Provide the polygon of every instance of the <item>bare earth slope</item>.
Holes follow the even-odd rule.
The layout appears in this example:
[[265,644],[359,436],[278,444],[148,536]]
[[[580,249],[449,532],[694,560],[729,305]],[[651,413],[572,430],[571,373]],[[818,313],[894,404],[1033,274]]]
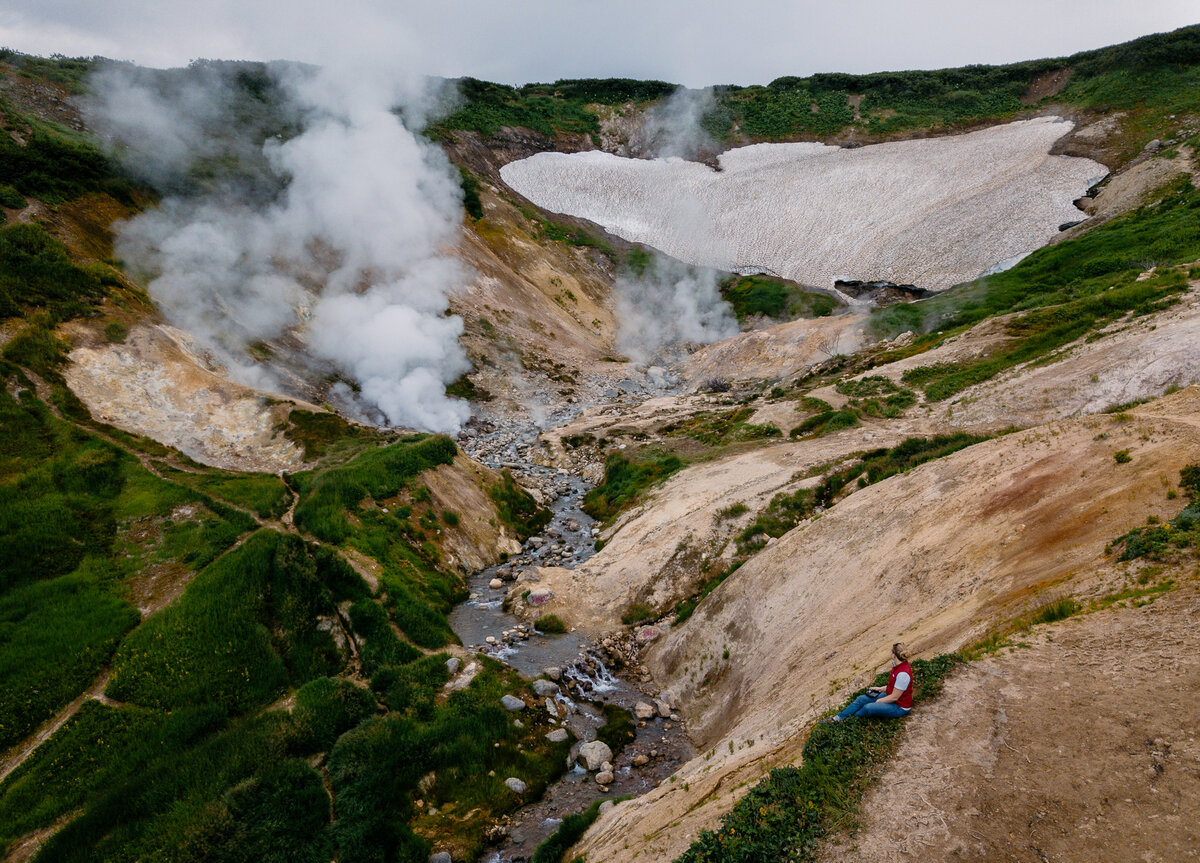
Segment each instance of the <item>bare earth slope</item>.
[[[1105,562],[1104,545],[1151,515],[1170,518],[1183,502],[1167,500],[1164,491],[1185,464],[1200,460],[1200,388],[1194,387],[1133,412],[1129,422],[1105,415],[1054,423],[984,443],[856,492],[820,518],[794,530],[753,558],[712,593],[685,625],[672,630],[652,648],[647,661],[656,679],[681,698],[692,738],[706,754],[680,769],[675,782],[618,808],[595,827],[582,846],[589,861],[673,858],[740,795],[746,782],[799,755],[802,728],[820,712],[873,673],[889,643],[903,638],[923,655],[959,648],[1030,602],[1033,592],[1091,572]],[[1133,461],[1119,465],[1112,455],[1129,449]]]
[[836,278],[881,279],[939,290],[973,278],[994,265],[1037,248],[1056,235],[1060,224],[1081,218],[1071,202],[1107,173],[1107,167],[1087,159],[1049,155],[1050,148],[1074,126],[1057,118],[1038,118],[953,136],[844,149],[817,144],[759,144],[729,151],[720,156],[721,171],[677,159],[647,161],[621,158],[602,152],[540,154],[503,166],[500,176],[513,188],[547,210],[588,218],[628,240],[650,244],[686,262],[726,269],[761,267],[804,284],[831,287]]
[[1193,701],[1200,690],[1200,585],[1193,581],[1145,606],[1113,609],[1066,620],[1025,639],[1030,646],[975,662],[955,674],[939,700],[912,716],[900,749],[862,805],[864,826],[856,837],[827,847],[822,859],[842,863],[887,863],[893,861],[1087,860],[1095,863],[1194,859],[1200,844],[1200,740],[1200,712]]

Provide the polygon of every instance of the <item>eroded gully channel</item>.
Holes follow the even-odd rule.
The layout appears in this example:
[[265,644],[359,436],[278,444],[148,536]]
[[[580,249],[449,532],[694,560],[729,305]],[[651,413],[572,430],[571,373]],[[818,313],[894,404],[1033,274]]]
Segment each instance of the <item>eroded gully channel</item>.
[[[540,633],[503,610],[503,601],[513,580],[527,568],[544,564],[572,568],[588,559],[593,553],[592,519],[580,509],[587,484],[577,476],[530,464],[516,472],[556,496],[549,505],[554,518],[538,537],[531,537],[520,554],[505,563],[479,571],[468,580],[470,598],[451,611],[450,624],[466,648],[489,655],[507,663],[527,678],[536,678],[547,669],[557,678],[557,692],[548,695],[558,716],[554,721],[570,730],[578,740],[570,752],[568,772],[549,787],[541,799],[519,809],[508,820],[505,840],[482,856],[483,863],[520,863],[529,859],[537,845],[555,830],[563,817],[583,810],[597,799],[639,795],[657,786],[695,753],[678,717],[660,716],[641,721],[634,719],[636,735],[613,759],[614,782],[604,786],[574,761],[580,743],[594,739],[604,717],[596,702],[618,705],[631,712],[638,702],[653,703],[648,677],[636,666],[615,671],[606,666],[592,642],[575,632],[553,635]],[[544,698],[537,708],[549,711]]]

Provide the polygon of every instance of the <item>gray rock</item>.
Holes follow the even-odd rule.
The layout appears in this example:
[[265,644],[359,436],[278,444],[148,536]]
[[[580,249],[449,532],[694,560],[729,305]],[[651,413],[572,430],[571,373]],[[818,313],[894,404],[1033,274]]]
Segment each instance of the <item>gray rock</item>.
[[526,784],[518,778],[514,777],[505,778],[505,785],[515,793],[519,795],[524,795],[526,788]]
[[552,681],[560,681],[562,674],[562,670],[558,667],[547,667],[542,669],[542,673]]
[[631,762],[633,766],[638,767],[644,766],[649,763],[649,757],[644,754],[639,753],[633,757]]
[[508,711],[517,711],[524,710],[526,706],[523,700],[511,694],[506,694],[501,699],[502,704]]
[[669,718],[671,714],[670,705],[665,701],[661,699],[655,699],[654,704],[657,710],[658,716],[662,718]]
[[560,691],[557,684],[549,680],[538,679],[533,681],[532,686],[535,693],[540,697],[545,697],[557,695]]
[[601,741],[594,740],[583,744],[579,751],[579,758],[583,760],[585,766],[588,771],[597,771],[601,765],[612,760],[613,754],[609,746]]
[[638,702],[633,709],[634,716],[640,720],[647,720],[653,718],[657,712],[654,706],[646,702]]
[[614,774],[610,771],[602,771],[604,772],[597,773],[595,778],[597,783],[601,785],[611,785],[615,779]]
[[602,816],[616,806],[613,800],[604,800],[598,808],[598,813]]
[[461,666],[461,660],[457,657],[452,657],[446,661],[446,666],[450,674],[456,674]]
[[431,855],[428,859],[428,863],[453,863],[452,858],[449,852],[441,851],[443,852],[437,852]]
[[545,736],[546,740],[552,743],[561,743],[566,741],[569,737],[567,730],[562,728],[558,728],[548,732]]

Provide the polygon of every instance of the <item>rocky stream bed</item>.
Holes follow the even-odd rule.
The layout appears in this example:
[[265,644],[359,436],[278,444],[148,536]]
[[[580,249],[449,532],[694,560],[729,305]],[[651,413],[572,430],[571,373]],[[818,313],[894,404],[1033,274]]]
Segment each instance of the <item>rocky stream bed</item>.
[[[502,564],[478,571],[469,581],[469,599],[452,610],[450,624],[467,649],[499,658],[529,678],[539,678],[534,687],[554,722],[571,731],[577,741],[569,753],[569,770],[538,799],[507,817],[497,845],[483,856],[484,863],[520,863],[529,859],[537,845],[554,831],[563,817],[587,808],[594,800],[643,794],[665,780],[695,753],[669,695],[655,689],[646,668],[638,663],[635,642],[629,636],[572,631],[559,634],[542,633],[504,610],[504,600],[511,585],[525,569],[543,564],[573,568],[594,554],[594,535],[599,532],[581,506],[588,486],[582,479],[557,468],[511,463],[506,465],[523,484],[539,491],[554,515],[542,533],[529,539],[520,553]],[[592,743],[605,719],[602,704],[616,705],[631,712],[635,737],[613,755],[603,743]],[[506,461],[529,448],[529,439],[537,434],[496,433],[485,461]]]

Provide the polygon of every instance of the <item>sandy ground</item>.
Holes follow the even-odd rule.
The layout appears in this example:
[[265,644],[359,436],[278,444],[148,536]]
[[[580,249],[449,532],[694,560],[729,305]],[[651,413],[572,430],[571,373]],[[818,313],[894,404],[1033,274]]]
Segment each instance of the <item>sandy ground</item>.
[[1059,225],[1083,216],[1071,203],[1108,172],[1105,166],[1087,159],[1048,155],[1053,143],[1074,128],[1070,122],[1046,116],[949,137],[887,143],[851,149],[808,143],[754,145],[724,152],[719,173],[695,161],[623,159],[603,152],[538,154],[503,167],[500,174],[508,185],[547,210],[588,218],[627,240],[650,244],[686,262],[729,270],[756,266],[805,284],[832,287],[835,278],[880,279],[938,290],[973,278],[994,265],[1041,246],[1057,234]]
[[1036,629],[1019,648],[975,662],[951,677],[940,700],[914,714],[899,750],[863,802],[861,831],[828,844],[821,857],[830,863],[888,863],[892,861],[1086,861],[1090,863],[1195,860],[1200,854],[1200,749],[1200,714],[1195,701],[1200,689],[1200,584],[1193,580],[1141,608],[1113,608]]

